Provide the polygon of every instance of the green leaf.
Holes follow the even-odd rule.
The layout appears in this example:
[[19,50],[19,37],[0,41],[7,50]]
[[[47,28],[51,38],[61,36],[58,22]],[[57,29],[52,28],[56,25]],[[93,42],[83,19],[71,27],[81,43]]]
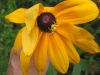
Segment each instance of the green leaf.
[[81,63],[77,64],[75,64],[73,68],[72,75],[81,75],[81,71],[82,67]]
[[46,75],[57,75],[57,70],[55,69],[51,63],[50,62],[48,70]]
[[[79,64],[75,64],[73,68],[72,75],[81,75],[81,71],[84,71],[88,73],[88,71],[90,64],[90,60],[82,59],[81,59]],[[91,62],[92,62],[92,61],[91,60]]]
[[80,64],[81,64],[82,69],[80,70],[84,71],[87,71],[90,65],[89,64],[89,60],[83,59],[81,58]]

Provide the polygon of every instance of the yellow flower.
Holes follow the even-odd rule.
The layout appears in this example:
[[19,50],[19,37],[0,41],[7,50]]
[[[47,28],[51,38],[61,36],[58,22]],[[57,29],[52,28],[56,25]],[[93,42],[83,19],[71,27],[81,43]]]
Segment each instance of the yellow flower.
[[78,63],[80,60],[80,58],[78,54],[73,45],[74,44],[76,45],[87,52],[94,54],[95,53],[100,52],[98,49],[99,49],[99,47],[94,40],[94,38],[89,32],[82,28],[76,26],[76,24],[86,23],[87,22],[91,21],[97,17],[99,13],[99,11],[96,5],[92,1],[88,0],[67,0],[58,4],[54,7],[43,7],[41,3],[39,3],[35,5],[28,9],[22,8],[20,8],[11,13],[5,17],[7,19],[12,22],[17,23],[24,23],[27,25],[21,29],[16,38],[14,46],[14,51],[17,55],[17,51],[21,46],[22,48],[22,52],[21,50],[20,59],[21,67],[24,74],[24,75],[28,75],[27,74],[29,67],[30,59],[32,58],[34,61],[35,66],[38,72],[41,73],[43,72],[46,66],[46,60],[48,56],[50,60],[54,67],[59,71],[65,74],[69,66],[69,62],[74,63]]
[[[98,8],[99,8],[99,12],[100,12],[100,0],[90,0],[94,2],[95,2]],[[99,13],[98,18],[100,18],[100,13]]]

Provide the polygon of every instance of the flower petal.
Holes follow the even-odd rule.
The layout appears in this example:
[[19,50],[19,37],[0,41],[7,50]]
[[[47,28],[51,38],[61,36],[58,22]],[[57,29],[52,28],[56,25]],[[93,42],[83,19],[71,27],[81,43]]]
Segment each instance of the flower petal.
[[39,33],[39,29],[37,27],[33,27],[35,28],[30,32],[32,33],[28,34],[28,31],[26,27],[25,28],[23,31],[22,36],[22,40],[23,52],[26,54],[24,55],[29,55],[33,53],[36,47],[37,43],[39,39],[40,34]]
[[14,53],[17,54],[17,52],[22,45],[22,34],[24,27],[19,31],[19,32],[14,43],[13,50],[14,48]]
[[[98,17],[99,19],[100,17],[100,13]],[[100,11],[100,10],[99,9],[99,11]]]
[[67,39],[62,37],[63,41],[65,44],[66,51],[68,55],[68,57],[70,62],[75,64],[80,62],[80,57],[76,50],[71,41]]
[[47,55],[48,43],[48,37],[47,33],[43,33],[42,36],[41,36],[36,48],[33,55],[34,64],[39,74],[40,72],[40,74],[45,70],[46,66]]
[[45,12],[50,12],[53,7],[44,7]]
[[65,47],[63,42],[57,33],[56,32],[52,34],[51,33],[49,40],[49,46],[48,53],[50,60],[53,65],[59,72],[66,73],[67,70],[69,66],[69,61]]
[[99,52],[100,52],[99,47],[95,41],[94,42],[94,37],[87,31],[84,29],[79,27],[73,26],[73,33],[72,33],[74,40],[72,40],[73,43],[85,51],[93,54]]
[[27,75],[28,73],[29,67],[31,56],[30,54],[30,56],[26,56],[23,51],[22,49],[20,56],[20,60],[21,68],[22,69],[23,75]]
[[73,43],[79,47],[87,52],[94,54],[95,53],[100,52],[99,48],[98,50],[99,47],[95,41],[94,42],[94,37],[86,30],[82,28],[75,26],[71,24],[69,24],[65,22],[64,22],[62,23],[61,23],[59,27],[58,27],[56,31],[58,34],[66,39],[73,41],[71,42]]
[[[71,32],[73,25],[65,22],[62,22],[58,28],[57,28],[56,32],[60,35],[63,40],[64,44],[65,42],[65,47],[68,54],[69,61],[72,63],[78,63],[80,60],[79,54],[77,52],[75,48],[71,42],[70,40],[74,39],[73,38],[73,36],[71,36],[72,30]],[[70,35],[70,36],[69,37],[69,35]]]
[[25,13],[25,20],[26,26],[28,30],[28,33],[30,33],[32,29],[32,27],[33,29],[37,21],[36,20],[39,14],[43,12],[44,11],[43,7],[41,3],[39,3],[35,5],[28,9]]
[[24,17],[26,9],[24,8],[20,8],[16,10],[4,17],[11,22],[18,23],[25,23],[25,15]]
[[68,0],[64,1],[58,4],[53,8],[51,12],[56,16],[56,19],[64,21],[67,21],[68,23],[77,24],[85,23],[90,21],[94,19],[98,16],[99,12],[99,11],[96,5],[93,1],[89,0]]
[[[61,36],[65,37],[67,39],[72,40],[73,36],[71,36],[72,30],[73,25],[66,22],[59,22],[61,23],[57,25],[59,25],[57,28],[56,32]],[[69,37],[69,35],[70,35],[70,36]]]

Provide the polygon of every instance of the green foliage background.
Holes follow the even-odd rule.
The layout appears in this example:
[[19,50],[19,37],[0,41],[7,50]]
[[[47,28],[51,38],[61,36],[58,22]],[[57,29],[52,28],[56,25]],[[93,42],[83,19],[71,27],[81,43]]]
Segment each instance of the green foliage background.
[[[18,8],[23,7],[28,8],[35,4],[39,2],[43,3],[44,6],[53,6],[62,1],[64,0],[0,0],[0,75],[6,75],[6,71],[8,63],[10,52],[10,51],[12,47],[16,36],[19,30],[21,29],[22,25],[17,24],[9,22],[6,20],[5,19],[5,15],[9,14],[10,13]],[[96,42],[100,45],[100,20],[98,19],[95,20],[86,24],[83,24],[82,27],[83,27],[93,34],[95,37]],[[49,73],[54,71],[54,73],[52,74],[51,75],[56,75],[58,73],[54,70],[49,69],[51,70],[47,71],[49,72],[48,75],[50,75],[50,74]],[[71,75],[72,69],[72,66],[70,66],[71,69],[69,69],[68,74]],[[94,55],[90,55],[89,57],[89,53],[86,58],[88,58],[89,60],[89,58]],[[79,53],[84,53],[82,52],[81,52],[79,48],[77,49]],[[73,72],[73,74],[75,70],[79,68],[76,68]],[[98,55],[100,55],[99,53]]]

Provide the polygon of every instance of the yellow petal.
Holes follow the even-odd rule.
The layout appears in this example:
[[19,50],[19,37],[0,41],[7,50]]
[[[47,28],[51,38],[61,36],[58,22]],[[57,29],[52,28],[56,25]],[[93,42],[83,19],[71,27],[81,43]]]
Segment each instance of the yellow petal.
[[55,15],[58,20],[63,21],[67,21],[69,23],[76,24],[85,23],[90,21],[94,19],[98,16],[99,12],[99,11],[96,5],[93,1],[87,0],[68,0],[64,1],[58,4],[53,8],[51,12]]
[[34,29],[30,32],[32,33],[28,34],[28,31],[26,27],[25,27],[22,34],[22,40],[23,52],[26,54],[24,55],[29,55],[33,53],[36,47],[37,43],[39,39],[39,31],[38,27],[34,27]]
[[28,30],[28,33],[30,33],[32,29],[33,28],[34,28],[37,21],[37,17],[40,16],[38,15],[44,11],[43,7],[41,3],[39,3],[35,5],[28,9],[27,10],[25,13],[25,20],[26,26]]
[[100,52],[99,47],[95,41],[94,42],[94,37],[87,31],[84,29],[79,27],[73,26],[73,33],[72,33],[74,40],[72,42],[79,47],[85,51],[93,54],[99,52]]
[[25,15],[24,17],[26,9],[24,8],[20,8],[16,10],[4,17],[11,22],[18,23],[25,23]]
[[20,56],[20,60],[21,68],[22,69],[23,75],[27,75],[28,73],[29,67],[31,56],[30,54],[30,56],[26,56],[23,51],[22,49]]
[[36,68],[36,69],[40,75],[45,69],[46,67],[47,54],[48,44],[48,37],[47,33],[43,33],[42,36],[41,36],[36,48],[33,55],[34,64]]
[[19,32],[14,43],[13,50],[14,48],[14,53],[17,54],[17,52],[22,45],[22,33],[24,28],[22,28]]
[[[88,0],[80,0],[82,1],[78,0],[67,0],[65,1],[64,1],[58,4],[52,9],[52,13],[54,13],[56,15],[57,14],[61,11],[75,6],[82,4]],[[58,8],[59,8],[59,9],[58,10]]]
[[45,12],[50,12],[53,7],[44,7]]
[[[73,25],[66,22],[59,22],[61,23],[57,25],[59,25],[57,28],[56,32],[61,36],[65,37],[67,39],[72,40],[73,36],[71,36],[72,30]],[[70,35],[70,36],[69,37],[69,35]]]
[[99,19],[100,17],[100,13],[98,17]]
[[65,22],[60,23],[60,25],[57,29],[56,32],[62,37],[63,41],[65,44],[66,50],[68,54],[69,61],[72,63],[78,63],[80,60],[80,58],[76,50],[70,40],[74,40],[74,37],[70,34],[72,33],[72,29],[73,25]]
[[69,65],[69,61],[65,47],[63,42],[57,33],[56,32],[52,34],[51,34],[49,38],[49,46],[48,53],[50,60],[53,65],[58,71],[62,73],[66,73],[66,72],[68,69]]
[[87,52],[94,54],[95,53],[100,52],[99,48],[98,50],[99,47],[95,41],[94,42],[94,38],[89,32],[82,28],[74,26],[74,25],[66,23],[67,22],[63,22],[63,24],[62,22],[58,28],[57,28],[56,32],[61,36],[69,40],[70,40],[76,45]]
[[[71,37],[72,30],[71,32],[73,25],[63,22],[64,23],[61,23],[59,27],[58,27],[56,32],[61,36],[65,44],[66,50],[68,54],[69,61],[72,63],[78,63],[80,60],[80,58],[76,50],[72,44],[70,40],[73,40],[74,39],[72,35]],[[70,35],[70,36],[69,37],[69,35]]]
[[80,57],[75,48],[71,42],[71,41],[64,38],[63,39],[65,42],[66,47],[65,45],[66,49],[66,52],[67,50],[69,60],[70,62],[75,64],[80,62]]

